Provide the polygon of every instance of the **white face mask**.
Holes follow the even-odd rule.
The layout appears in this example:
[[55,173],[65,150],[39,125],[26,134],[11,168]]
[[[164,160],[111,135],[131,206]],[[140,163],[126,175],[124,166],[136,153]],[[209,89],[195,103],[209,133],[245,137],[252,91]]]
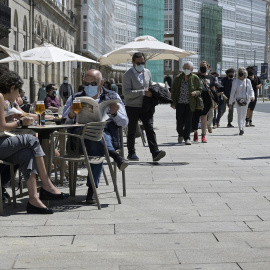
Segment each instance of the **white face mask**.
[[191,70],[187,69],[184,69],[185,76],[186,74],[187,76],[191,74]]

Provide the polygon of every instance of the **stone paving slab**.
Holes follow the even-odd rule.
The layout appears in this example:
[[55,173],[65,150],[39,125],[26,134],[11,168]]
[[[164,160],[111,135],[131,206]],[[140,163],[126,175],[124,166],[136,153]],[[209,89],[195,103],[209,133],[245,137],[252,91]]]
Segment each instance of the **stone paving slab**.
[[[118,204],[111,184],[106,187],[103,176],[98,191],[103,210],[98,211],[96,206],[90,206],[83,203],[86,192],[85,179],[79,178],[77,184],[76,201],[68,200],[61,202],[53,202],[49,205],[56,211],[53,215],[27,215],[25,209],[27,198],[18,199],[18,206],[15,210],[11,205],[5,205],[5,216],[0,218],[0,269],[72,270],[76,269],[105,270],[217,270],[270,270],[270,264],[270,181],[270,156],[269,151],[270,121],[269,114],[254,112],[256,128],[245,128],[245,136],[238,136],[238,128],[229,129],[225,127],[226,119],[222,119],[220,128],[214,130],[212,134],[207,134],[208,144],[195,143],[190,146],[178,145],[175,127],[175,112],[167,106],[156,107],[155,128],[160,149],[165,150],[168,156],[154,165],[148,147],[143,147],[139,137],[136,141],[137,154],[140,158],[140,162],[132,162],[126,171],[127,197],[122,197],[122,204]],[[68,192],[68,181],[60,189]],[[121,176],[118,181],[120,193],[122,194]],[[108,169],[105,164],[105,169],[109,177]],[[80,169],[83,175],[86,169]]]
[[[172,265],[160,265],[140,266],[130,266],[128,265],[120,266],[120,270],[199,270],[240,270],[239,266],[237,264],[233,263],[226,263],[222,264],[192,264]],[[261,270],[263,269],[258,269]]]

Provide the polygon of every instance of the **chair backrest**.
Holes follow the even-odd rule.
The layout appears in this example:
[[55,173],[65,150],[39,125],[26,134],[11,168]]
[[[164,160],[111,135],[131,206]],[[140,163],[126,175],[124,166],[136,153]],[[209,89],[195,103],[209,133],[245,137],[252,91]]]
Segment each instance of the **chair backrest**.
[[94,141],[99,141],[102,139],[104,128],[107,123],[108,122],[91,122],[86,124],[82,132],[82,136],[86,139]]

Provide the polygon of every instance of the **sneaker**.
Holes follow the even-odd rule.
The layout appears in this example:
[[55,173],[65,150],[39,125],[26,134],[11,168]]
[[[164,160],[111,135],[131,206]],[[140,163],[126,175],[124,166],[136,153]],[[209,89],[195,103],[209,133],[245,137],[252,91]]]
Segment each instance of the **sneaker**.
[[158,161],[164,157],[165,157],[166,153],[165,151],[159,151],[152,154],[153,158],[153,161]]
[[228,123],[227,126],[229,128],[233,128],[234,126],[230,123]]
[[93,188],[88,188],[88,191],[86,197],[86,203],[89,204],[95,204],[96,202],[93,190],[91,189]]
[[129,164],[128,160],[124,159],[123,157],[119,157],[117,161],[117,166],[120,171],[126,170],[125,169]]
[[212,127],[210,126],[208,126],[208,132],[211,133],[212,133]]
[[198,133],[196,132],[194,132],[194,137],[193,141],[196,142],[198,142]]
[[213,129],[216,129],[217,127],[217,125],[215,125],[214,124]]
[[191,145],[191,143],[189,139],[188,138],[185,142],[185,145]]
[[202,143],[207,143],[207,141],[204,134],[202,134]]
[[243,129],[241,130],[240,131],[239,135],[243,135],[244,134],[244,130]]
[[178,137],[178,143],[182,144],[181,143],[183,142],[183,137],[179,136]]
[[221,126],[220,125],[218,122],[217,127],[217,128]]
[[249,126],[252,127],[256,127],[254,126],[256,125],[252,124],[252,120],[249,121]]
[[137,161],[139,161],[139,157],[135,154],[137,153],[132,153],[134,154],[129,154],[127,157],[128,160]]

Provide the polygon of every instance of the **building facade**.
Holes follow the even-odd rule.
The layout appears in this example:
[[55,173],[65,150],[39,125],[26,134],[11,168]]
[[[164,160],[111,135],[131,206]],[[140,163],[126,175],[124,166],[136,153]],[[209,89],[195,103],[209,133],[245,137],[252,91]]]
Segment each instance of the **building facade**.
[[[258,66],[258,71],[260,74],[260,64],[264,62],[265,57],[266,35],[266,3],[261,0],[175,0],[174,7],[174,45],[183,49],[197,52],[197,55],[182,59],[177,63],[170,65],[172,68],[171,73],[175,76],[181,68],[184,61],[191,61],[194,65],[194,71],[197,71],[201,60],[205,60],[209,61],[212,67],[212,71],[216,70],[223,76],[226,70],[231,67],[236,68],[242,66],[246,67],[250,65]],[[166,33],[165,27],[165,37],[169,37]],[[172,2],[168,0],[168,5]]]
[[[158,40],[162,42],[164,41],[164,0],[150,0],[146,1],[140,0],[138,2],[138,12],[139,16],[138,23],[138,36],[148,35],[152,36]],[[156,82],[163,82],[164,78],[164,63],[163,59],[158,61],[147,61],[147,67],[151,72],[152,76],[152,80]]]
[[[11,24],[7,42],[4,45],[19,52],[25,51],[36,47],[45,42],[50,43],[63,49],[74,52],[74,44],[75,34],[78,30],[77,23],[76,11],[74,7],[74,1],[68,0],[10,0],[9,5],[11,12]],[[39,88],[45,81],[45,70],[44,66],[20,62],[9,63],[9,68],[19,73],[24,81],[24,89],[27,96],[29,96],[31,101],[35,100]],[[64,76],[68,76],[71,83],[74,81],[74,71],[70,62],[63,62],[50,65],[48,71],[48,83],[55,83],[59,87],[62,82]]]

